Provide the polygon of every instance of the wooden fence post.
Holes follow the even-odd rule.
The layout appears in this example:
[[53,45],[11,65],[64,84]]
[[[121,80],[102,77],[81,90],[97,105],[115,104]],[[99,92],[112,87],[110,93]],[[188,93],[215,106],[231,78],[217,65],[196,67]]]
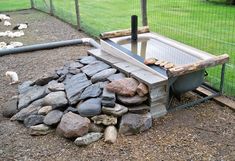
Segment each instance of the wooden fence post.
[[53,15],[54,13],[53,1],[51,0],[50,1],[50,14]]
[[34,0],[30,0],[31,4],[31,7],[33,10],[34,6]]
[[148,22],[147,11],[147,0],[141,0],[141,8],[142,22],[143,27],[144,26],[148,26]]
[[80,30],[81,30],[80,17],[79,3],[79,0],[75,0],[75,8],[76,12],[77,24],[77,29]]

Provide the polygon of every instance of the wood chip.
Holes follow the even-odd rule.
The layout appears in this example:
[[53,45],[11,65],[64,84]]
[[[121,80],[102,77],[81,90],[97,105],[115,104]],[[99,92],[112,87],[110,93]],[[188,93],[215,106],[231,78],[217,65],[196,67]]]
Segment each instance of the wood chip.
[[155,65],[159,66],[160,64],[164,62],[163,60],[159,60],[155,62]]
[[155,62],[158,60],[155,58],[149,58],[144,60],[144,64],[148,65],[155,64]]
[[165,61],[161,63],[160,66],[163,67],[170,62]]
[[169,69],[174,67],[174,64],[173,63],[169,63],[165,65],[164,66],[165,69]]

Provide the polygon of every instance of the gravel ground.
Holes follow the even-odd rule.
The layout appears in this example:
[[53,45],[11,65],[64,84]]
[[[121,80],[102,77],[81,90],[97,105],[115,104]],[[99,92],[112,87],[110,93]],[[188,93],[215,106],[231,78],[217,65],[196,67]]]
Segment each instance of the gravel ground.
[[[165,117],[155,120],[152,128],[148,131],[135,136],[119,136],[117,142],[112,145],[106,144],[101,140],[86,147],[78,147],[71,141],[60,137],[53,133],[43,136],[33,137],[28,134],[28,130],[21,124],[17,122],[12,122],[0,115],[0,161],[19,160],[23,160],[27,161],[32,160],[72,160],[115,160],[205,160],[235,160],[235,115],[230,109],[220,106],[211,100],[190,109],[180,110],[173,113],[169,113]],[[55,69],[61,66],[66,62],[85,54],[89,47],[79,46],[74,47],[66,47],[57,49],[0,57],[0,114],[2,112],[2,104],[16,94],[17,89],[17,85],[9,86],[9,82],[3,74],[8,70],[12,70],[17,72],[21,81],[35,79],[46,71]],[[36,42],[45,42],[57,40],[86,37],[83,33],[80,33],[58,20],[40,12],[28,10],[24,11],[10,13],[16,22],[28,20],[30,27],[26,32],[26,36],[19,39],[26,44],[32,44]],[[192,96],[187,96],[187,100]]]

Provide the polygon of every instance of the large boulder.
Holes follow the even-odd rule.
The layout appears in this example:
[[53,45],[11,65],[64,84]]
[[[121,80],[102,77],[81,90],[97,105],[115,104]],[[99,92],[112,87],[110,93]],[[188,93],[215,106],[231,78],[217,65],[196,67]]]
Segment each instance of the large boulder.
[[9,118],[16,114],[18,112],[17,105],[17,98],[14,98],[10,100],[3,104],[3,116]]
[[32,115],[28,116],[25,120],[24,118],[24,124],[27,128],[28,127],[36,125],[43,123],[44,117],[43,115]]
[[92,76],[91,79],[92,83],[94,83],[107,80],[108,77],[113,74],[116,73],[117,70],[113,68],[109,68],[111,69],[107,69],[100,72]]
[[79,137],[73,142],[78,146],[85,146],[97,141],[102,138],[103,134],[104,133],[95,132],[91,132],[93,133],[89,133],[81,137]]
[[89,76],[90,77],[91,77],[97,73],[104,70],[109,68],[110,66],[101,61],[97,61],[90,63],[91,64],[84,66],[82,69],[81,67],[82,72]]
[[67,138],[74,138],[82,136],[88,133],[90,121],[89,119],[85,117],[81,117],[80,115],[75,114],[71,112],[67,112],[69,113],[64,114],[61,120],[61,121],[57,127],[56,132],[61,135]]
[[152,118],[150,113],[146,114],[141,114],[143,115],[137,114],[128,113],[128,114],[123,115],[121,119],[119,130],[119,132],[125,135],[131,135],[139,133],[147,130],[152,127]]
[[70,103],[71,104],[73,105],[78,103],[80,99],[80,97],[84,89],[92,84],[90,80],[89,81],[84,73],[80,73],[78,74],[73,76],[69,79],[66,82],[65,87],[66,93]]
[[19,95],[19,99],[18,108],[20,110],[26,107],[31,103],[36,100],[42,98],[46,95],[46,87],[42,86],[33,86],[33,87],[29,89],[25,92]]
[[68,104],[68,100],[66,98],[65,92],[61,91],[57,91],[59,92],[52,92],[47,95],[44,99],[44,100],[43,104],[46,106],[51,106],[54,108],[52,109],[63,107],[67,105]]
[[60,121],[63,115],[63,112],[62,112],[58,110],[54,110],[50,112],[45,116],[45,117],[43,121],[44,123],[45,124],[50,126],[51,125],[57,125]]
[[91,98],[93,99],[88,99],[88,100],[82,103],[77,106],[79,114],[82,116],[87,117],[91,117],[97,115],[99,115],[101,112],[101,99],[99,98]]
[[141,104],[149,98],[145,97],[147,96],[141,97],[138,95],[136,95],[132,97],[127,97],[118,95],[117,98],[122,104],[127,105],[140,105]]
[[114,81],[108,84],[106,87],[108,91],[113,92],[119,95],[126,96],[134,96],[136,94],[137,88],[139,84],[140,83],[136,80],[132,78],[125,78],[123,79]]

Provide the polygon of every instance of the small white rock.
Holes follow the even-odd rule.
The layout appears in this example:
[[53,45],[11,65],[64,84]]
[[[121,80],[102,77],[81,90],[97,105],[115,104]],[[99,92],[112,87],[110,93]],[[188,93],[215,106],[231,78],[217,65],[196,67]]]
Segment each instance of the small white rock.
[[51,110],[52,112],[53,107],[52,109],[52,106],[45,106],[41,108],[38,112],[39,115],[47,115]]
[[117,138],[117,133],[118,135],[117,130],[115,126],[109,126],[105,129],[104,136],[105,142],[108,143],[112,144],[116,142]]

